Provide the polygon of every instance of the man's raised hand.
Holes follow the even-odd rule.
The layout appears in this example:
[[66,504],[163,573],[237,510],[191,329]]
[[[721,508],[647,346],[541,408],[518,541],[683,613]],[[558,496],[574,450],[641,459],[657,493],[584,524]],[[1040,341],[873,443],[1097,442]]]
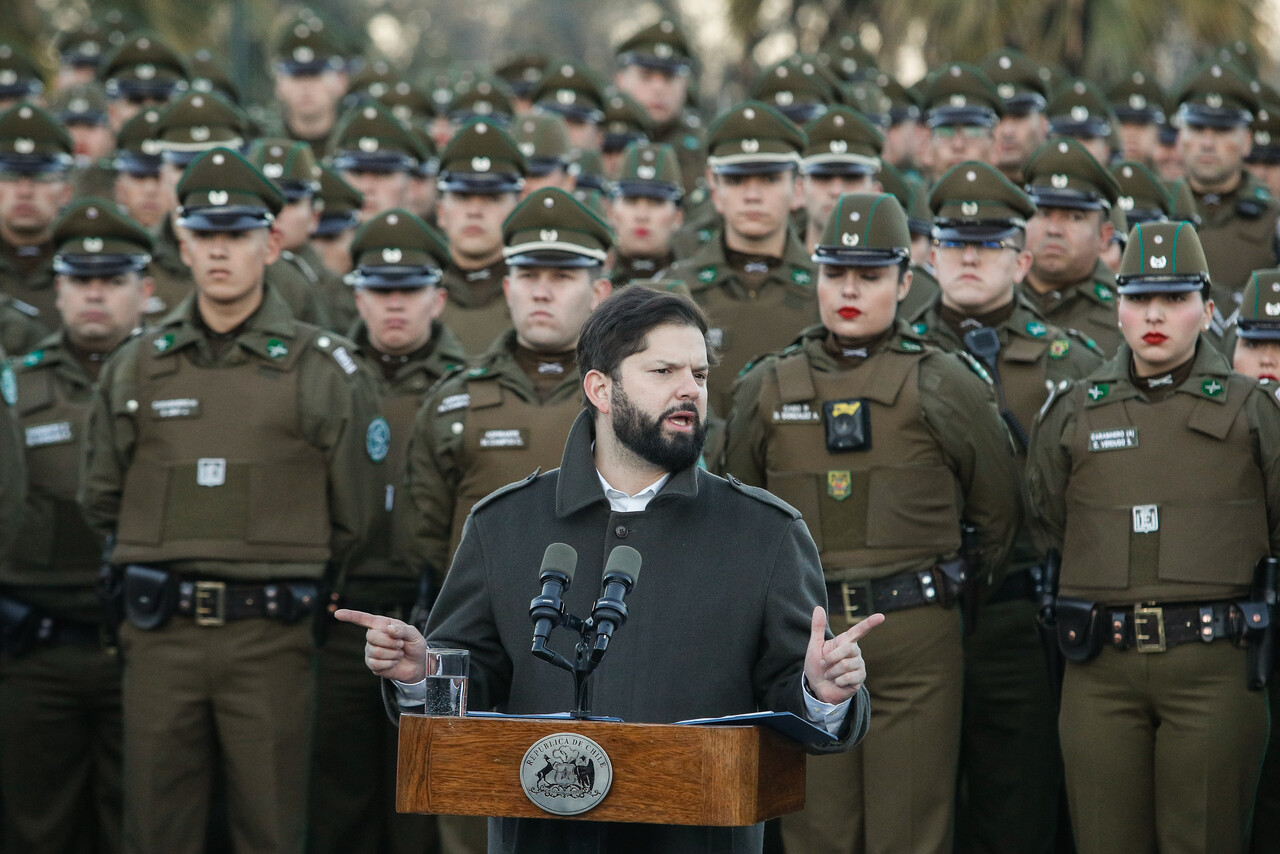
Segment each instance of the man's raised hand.
[[366,628],[365,663],[375,675],[406,683],[417,683],[425,678],[425,641],[418,629],[399,620],[349,609],[339,609],[334,615],[336,619]]

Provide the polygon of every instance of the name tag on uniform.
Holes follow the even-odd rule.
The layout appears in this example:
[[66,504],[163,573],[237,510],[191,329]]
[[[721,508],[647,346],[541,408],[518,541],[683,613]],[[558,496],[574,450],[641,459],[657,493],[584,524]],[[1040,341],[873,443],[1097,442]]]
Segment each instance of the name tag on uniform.
[[153,400],[150,407],[155,418],[189,418],[198,417],[200,413],[200,404],[198,399],[188,398]]
[[73,437],[70,422],[59,422],[48,424],[32,426],[25,429],[25,445],[29,448],[46,446],[71,442]]
[[1089,434],[1089,451],[1094,452],[1133,448],[1138,446],[1138,433],[1137,428],[1119,428],[1108,430],[1094,431]]
[[197,462],[197,485],[205,487],[216,487],[224,485],[226,473],[226,458],[200,458]]
[[516,429],[491,429],[485,431],[480,438],[479,445],[480,449],[521,448],[525,447],[526,441],[522,430]]
[[1138,505],[1132,508],[1134,533],[1146,533],[1157,532],[1159,528],[1158,505]]
[[772,414],[773,423],[815,423],[821,420],[821,414],[810,407],[808,403],[787,403],[774,410]]
[[470,393],[458,393],[446,397],[437,407],[437,413],[444,413],[455,410],[468,407],[470,404]]

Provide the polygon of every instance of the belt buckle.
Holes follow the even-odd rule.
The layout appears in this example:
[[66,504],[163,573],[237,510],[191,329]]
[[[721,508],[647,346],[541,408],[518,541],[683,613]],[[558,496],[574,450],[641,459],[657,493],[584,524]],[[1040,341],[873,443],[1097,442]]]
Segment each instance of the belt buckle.
[[202,626],[225,626],[226,602],[226,583],[219,581],[195,581],[194,618],[196,624]]
[[850,623],[868,616],[870,609],[870,584],[852,584],[842,581],[840,585],[845,616]]
[[1135,646],[1140,653],[1162,653],[1166,651],[1166,639],[1162,608],[1155,606],[1135,606],[1133,611]]

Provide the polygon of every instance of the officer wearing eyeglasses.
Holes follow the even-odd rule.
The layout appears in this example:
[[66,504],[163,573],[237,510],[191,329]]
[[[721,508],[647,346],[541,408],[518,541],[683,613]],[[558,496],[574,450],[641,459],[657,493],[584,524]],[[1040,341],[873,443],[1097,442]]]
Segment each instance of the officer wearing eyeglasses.
[[[1050,386],[1055,388],[1087,374],[1102,362],[1085,337],[1049,324],[1015,289],[1032,267],[1032,255],[1026,248],[1026,223],[1037,211],[1032,199],[991,166],[973,161],[959,164],[944,175],[929,197],[934,219],[932,260],[942,294],[910,318],[915,332],[938,346],[967,355],[990,375],[997,404],[1017,446],[1019,466],[1025,465],[1028,434]],[[1023,525],[1004,565],[977,578],[980,618],[965,644],[965,706],[960,768],[966,794],[960,806],[972,843],[994,850],[1029,851],[1054,833],[1061,780],[1055,711],[1036,628],[1036,590],[1043,573],[1043,558]]]

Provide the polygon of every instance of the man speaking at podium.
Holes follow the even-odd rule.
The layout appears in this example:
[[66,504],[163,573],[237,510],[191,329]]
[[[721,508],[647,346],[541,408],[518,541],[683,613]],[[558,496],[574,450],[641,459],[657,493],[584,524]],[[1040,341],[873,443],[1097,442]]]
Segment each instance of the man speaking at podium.
[[[587,407],[570,430],[561,468],[506,486],[475,505],[424,636],[399,620],[340,610],[336,617],[367,627],[366,662],[374,673],[395,680],[402,707],[423,696],[425,645],[470,649],[469,707],[518,714],[566,711],[574,707],[573,679],[530,654],[529,604],[544,549],[551,543],[568,543],[578,554],[577,573],[563,600],[569,613],[590,614],[609,552],[623,544],[639,550],[647,569],[625,602],[631,617],[611,640],[608,655],[592,678],[592,711],[632,722],[660,723],[765,710],[792,711],[838,737],[819,752],[847,750],[866,733],[870,709],[858,640],[884,619],[874,614],[834,640],[827,637],[824,584],[815,545],[798,511],[764,491],[712,475],[697,465],[706,433],[707,379],[714,357],[706,343],[707,322],[702,310],[683,297],[632,287],[607,299],[588,320],[577,343]],[[594,838],[601,852],[760,852],[764,827],[687,827],[526,819],[490,819],[489,852],[563,851]],[[576,633],[561,630],[548,644],[570,660]]]

